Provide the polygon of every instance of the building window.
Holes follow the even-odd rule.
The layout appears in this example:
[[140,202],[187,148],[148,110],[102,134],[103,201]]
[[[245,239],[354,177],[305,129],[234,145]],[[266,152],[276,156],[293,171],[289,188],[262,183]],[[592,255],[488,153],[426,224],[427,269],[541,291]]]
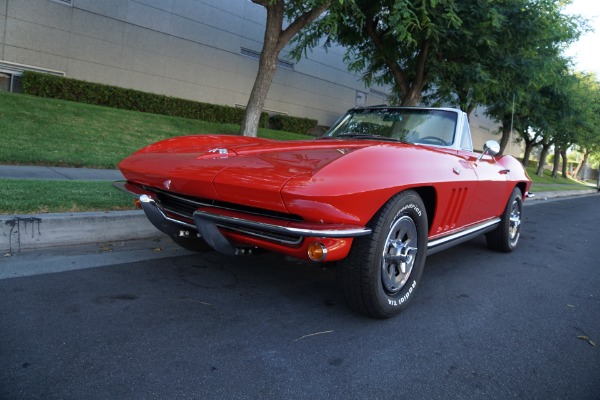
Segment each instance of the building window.
[[363,107],[367,105],[367,93],[360,91],[356,90],[355,97],[355,106],[358,107]]
[[5,91],[9,92],[22,93],[22,86],[21,75],[13,74],[5,72],[0,71],[0,91]]
[[45,69],[33,66],[24,65],[5,61],[0,61],[0,91],[5,91],[18,93],[22,93],[23,90],[22,85],[22,76],[24,71],[27,70],[51,74],[58,76],[65,76],[64,72]]
[[[259,52],[246,48],[241,47],[241,54],[248,57],[258,60],[260,57],[260,52]],[[294,70],[294,63],[278,58],[277,61],[277,65],[283,68]]]

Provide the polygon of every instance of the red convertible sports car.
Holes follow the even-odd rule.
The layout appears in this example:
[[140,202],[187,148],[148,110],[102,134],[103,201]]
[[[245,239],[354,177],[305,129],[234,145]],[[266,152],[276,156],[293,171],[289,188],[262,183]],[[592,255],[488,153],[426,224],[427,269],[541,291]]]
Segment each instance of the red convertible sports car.
[[488,141],[482,153],[474,152],[466,113],[452,108],[406,108],[381,106],[351,109],[323,137],[302,141],[279,141],[227,135],[200,135],[172,138],[147,146],[122,161],[119,166],[127,181],[116,185],[137,196],[136,201],[153,224],[183,247],[200,251],[213,249],[226,255],[244,255],[262,249],[317,262],[338,261],[342,293],[351,308],[370,317],[385,318],[400,312],[414,296],[427,255],[485,233],[489,248],[507,252],[515,248],[519,239],[522,219],[522,204],[531,184],[521,164],[511,156],[496,156],[500,148],[495,141]]

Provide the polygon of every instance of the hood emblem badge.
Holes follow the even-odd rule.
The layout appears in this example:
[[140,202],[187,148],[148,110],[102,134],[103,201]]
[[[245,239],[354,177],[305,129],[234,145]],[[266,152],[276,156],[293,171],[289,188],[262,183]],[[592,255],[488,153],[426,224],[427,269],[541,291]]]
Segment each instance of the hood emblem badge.
[[222,154],[220,155],[228,154],[228,150],[225,148],[215,148],[210,150],[207,152],[211,153]]
[[163,184],[166,189],[169,190],[171,185],[171,181],[172,182],[169,178],[168,180],[165,180]]

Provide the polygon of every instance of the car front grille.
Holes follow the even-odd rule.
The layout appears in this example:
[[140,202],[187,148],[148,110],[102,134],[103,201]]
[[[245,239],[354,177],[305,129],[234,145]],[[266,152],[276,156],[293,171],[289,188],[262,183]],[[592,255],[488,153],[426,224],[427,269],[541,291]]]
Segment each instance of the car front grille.
[[201,207],[212,206],[211,202],[185,196],[178,195],[163,191],[158,191],[154,189],[150,189],[156,194],[161,205],[166,212],[180,216],[188,220],[193,221],[193,214],[195,210]]
[[[188,223],[194,223],[194,212],[199,208],[206,207],[210,207],[239,212],[252,215],[278,219],[283,222],[300,222],[304,220],[300,217],[295,215],[229,203],[193,197],[169,192],[150,187],[145,187],[145,189],[156,194],[157,198],[165,212],[175,219],[180,219]],[[268,240],[288,245],[298,245],[303,239],[299,236],[286,235],[269,231],[227,224],[218,224],[222,228],[246,235]]]

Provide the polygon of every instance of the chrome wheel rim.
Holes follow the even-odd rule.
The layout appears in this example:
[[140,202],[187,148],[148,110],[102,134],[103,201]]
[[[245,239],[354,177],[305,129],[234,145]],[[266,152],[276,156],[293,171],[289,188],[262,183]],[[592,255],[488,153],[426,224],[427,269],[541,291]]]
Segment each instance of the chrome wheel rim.
[[520,204],[518,200],[514,200],[511,209],[509,219],[509,240],[512,246],[516,245],[518,241],[520,235],[521,215],[521,208]]
[[386,292],[391,295],[396,294],[404,287],[411,273],[416,258],[417,250],[417,229],[413,220],[407,216],[403,216],[394,222],[387,236],[382,254],[381,273],[383,287]]

